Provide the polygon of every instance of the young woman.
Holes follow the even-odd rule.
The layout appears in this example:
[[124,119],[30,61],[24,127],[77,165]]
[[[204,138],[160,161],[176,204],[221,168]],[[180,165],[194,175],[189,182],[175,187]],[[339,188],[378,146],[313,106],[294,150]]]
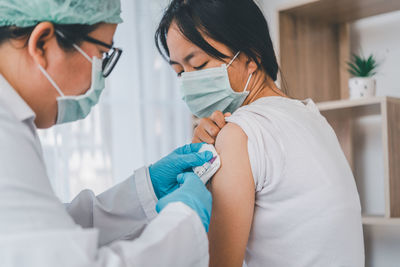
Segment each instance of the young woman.
[[[228,123],[219,133],[215,143],[222,160],[222,166],[213,179],[210,186],[213,197],[213,209],[209,233],[211,266],[242,266],[244,258],[248,266],[270,266],[277,267],[300,266],[345,266],[360,267],[364,265],[363,238],[359,198],[352,173],[333,130],[310,99],[303,101],[291,99],[277,88],[275,84],[279,70],[265,17],[253,0],[173,0],[163,16],[155,36],[160,52],[166,57],[177,74],[183,98],[192,112],[198,117],[205,118],[216,112],[233,114],[227,118]],[[215,125],[210,132],[214,136],[218,131]],[[198,135],[206,136],[207,127],[202,127],[203,133]]]

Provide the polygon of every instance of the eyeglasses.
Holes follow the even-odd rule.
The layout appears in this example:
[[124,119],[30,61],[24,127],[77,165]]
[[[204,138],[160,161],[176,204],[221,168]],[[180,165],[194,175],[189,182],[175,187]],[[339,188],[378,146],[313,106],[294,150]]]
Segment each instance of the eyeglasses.
[[[109,49],[109,50],[106,54],[105,52],[102,61],[102,71],[103,77],[108,77],[111,73],[115,67],[121,56],[123,51],[122,49],[114,47],[112,43],[112,45],[108,44],[96,39],[89,36],[86,36],[82,38],[84,40],[94,44],[100,45]],[[60,36],[66,40],[68,40],[68,39],[64,34],[64,33],[58,30],[55,31],[60,35]]]
[[89,36],[85,36],[83,39],[94,44],[100,45],[109,49],[109,52],[105,53],[104,57],[103,58],[102,69],[103,75],[104,77],[108,77],[111,73],[115,67],[121,56],[123,51],[122,49],[114,47],[113,45],[110,45],[96,39]]

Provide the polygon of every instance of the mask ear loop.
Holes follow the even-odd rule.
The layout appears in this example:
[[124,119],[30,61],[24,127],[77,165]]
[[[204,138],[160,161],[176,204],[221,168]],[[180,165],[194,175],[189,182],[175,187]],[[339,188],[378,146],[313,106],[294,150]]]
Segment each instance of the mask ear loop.
[[[246,92],[252,77],[253,73],[251,73],[248,79],[244,89],[243,92]],[[241,51],[238,51],[236,54],[227,66],[227,68],[229,68],[237,57],[238,57]]]
[[229,68],[237,57],[239,56],[240,52],[241,51],[237,52],[235,56],[233,58],[229,63],[227,66],[227,68]]
[[248,79],[244,89],[243,92],[243,93],[246,92],[252,77],[253,73],[251,73]]
[[57,91],[60,95],[60,96],[64,97],[65,96],[61,90],[55,82],[50,76],[44,68],[39,64],[38,65],[39,68],[43,74],[53,86]]
[[[45,69],[39,64],[38,65],[39,69],[57,91],[60,95],[60,96],[65,97],[65,96],[58,85],[56,83],[51,77]],[[73,47],[79,51],[89,62],[93,63],[91,58],[78,46],[75,44],[73,44]],[[61,37],[65,38],[64,34],[61,32],[57,30],[56,29],[56,33],[60,35]]]
[[[92,57],[91,59],[88,54],[82,50],[79,46],[74,43],[72,43],[72,46],[82,54],[89,62],[93,63]],[[62,37],[62,38],[67,39],[66,37],[61,31],[57,30],[56,29],[56,33]]]
[[93,63],[93,61],[86,52],[83,51],[80,47],[75,44],[73,44],[73,47],[79,51],[89,62]]
[[[243,93],[247,91],[247,86],[248,88],[251,80],[251,77],[253,77],[253,73],[252,72],[247,80],[246,86],[244,88]],[[229,63],[226,68],[229,68],[235,60],[240,54],[240,51],[236,53],[236,54]]]

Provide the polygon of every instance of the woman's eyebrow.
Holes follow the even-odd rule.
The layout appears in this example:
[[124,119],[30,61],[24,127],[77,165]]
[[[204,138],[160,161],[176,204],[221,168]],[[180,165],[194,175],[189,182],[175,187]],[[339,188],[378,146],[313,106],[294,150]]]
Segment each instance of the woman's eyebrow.
[[[200,52],[201,51],[195,51],[191,53],[185,57],[183,61],[186,63],[188,63],[194,56]],[[179,63],[175,61],[171,60],[169,62],[170,65],[179,65]]]
[[198,51],[194,51],[196,52],[193,52],[188,55],[184,58],[184,62],[187,63],[198,53]]

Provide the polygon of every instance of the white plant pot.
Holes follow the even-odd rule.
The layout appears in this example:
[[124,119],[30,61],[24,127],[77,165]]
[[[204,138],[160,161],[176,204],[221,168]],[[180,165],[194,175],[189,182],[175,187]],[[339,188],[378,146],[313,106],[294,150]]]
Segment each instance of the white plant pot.
[[371,77],[357,77],[349,79],[349,83],[350,94],[350,99],[354,99],[368,97],[374,97],[376,94],[376,79]]

